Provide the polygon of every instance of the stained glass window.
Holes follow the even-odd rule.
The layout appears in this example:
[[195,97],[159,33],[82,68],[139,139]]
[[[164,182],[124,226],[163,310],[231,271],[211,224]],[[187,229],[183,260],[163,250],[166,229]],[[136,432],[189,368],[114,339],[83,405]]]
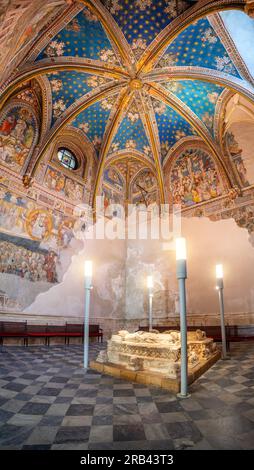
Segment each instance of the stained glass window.
[[74,154],[69,150],[65,148],[60,148],[58,151],[58,158],[61,164],[65,167],[69,169],[73,170],[77,169],[78,165],[78,161]]

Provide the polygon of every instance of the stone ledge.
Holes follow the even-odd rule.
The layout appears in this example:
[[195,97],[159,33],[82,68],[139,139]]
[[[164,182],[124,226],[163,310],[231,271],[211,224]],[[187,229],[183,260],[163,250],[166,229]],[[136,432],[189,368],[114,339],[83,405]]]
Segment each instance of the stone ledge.
[[[101,363],[96,361],[90,361],[90,368],[102,373],[126,380],[130,381],[144,384],[149,386],[153,386],[168,390],[177,394],[180,390],[180,380],[174,379],[169,378],[164,375],[158,373],[154,373],[143,371],[133,371],[126,368],[109,362],[105,363]],[[218,349],[208,360],[203,362],[195,367],[188,375],[188,382],[189,386],[192,383],[210,368],[221,357],[221,353]]]

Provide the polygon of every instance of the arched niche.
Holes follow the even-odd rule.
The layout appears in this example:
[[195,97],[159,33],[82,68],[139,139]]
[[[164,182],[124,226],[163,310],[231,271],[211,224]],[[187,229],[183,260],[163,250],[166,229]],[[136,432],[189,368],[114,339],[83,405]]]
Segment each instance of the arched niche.
[[39,133],[39,127],[37,117],[32,107],[21,101],[14,100],[7,105],[0,115],[0,164],[10,169],[16,173],[22,173],[22,171],[27,165],[33,153],[35,147],[38,141]]
[[[37,182],[46,188],[56,196],[74,202],[89,202],[95,174],[96,166],[94,151],[91,144],[81,131],[68,125],[57,137],[54,141],[38,166],[35,174],[35,178]],[[77,162],[77,166],[73,169],[65,167],[60,161],[58,157],[59,150],[63,148],[69,150],[74,156]]]
[[224,189],[225,176],[204,144],[194,142],[190,142],[178,147],[171,157],[165,169],[165,175],[166,189],[169,203],[179,204],[184,208],[192,207],[202,203],[209,202],[223,195]]

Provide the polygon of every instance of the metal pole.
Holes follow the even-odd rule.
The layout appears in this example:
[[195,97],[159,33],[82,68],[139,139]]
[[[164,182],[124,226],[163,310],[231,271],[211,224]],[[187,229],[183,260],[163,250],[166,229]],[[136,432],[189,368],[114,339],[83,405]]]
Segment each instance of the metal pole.
[[89,321],[90,301],[90,292],[92,288],[91,283],[91,278],[86,276],[85,281],[85,301],[84,322],[84,369],[88,370],[89,349]]
[[177,260],[177,275],[179,287],[179,296],[180,318],[180,322],[181,344],[181,387],[179,396],[183,398],[187,398],[189,396],[188,391],[188,362],[187,339],[187,331],[186,308],[186,296],[185,281],[187,277],[186,260]]
[[151,287],[149,290],[149,331],[152,331],[152,305],[153,295]]
[[218,279],[217,282],[217,286],[219,298],[220,312],[221,327],[222,347],[222,359],[224,359],[227,357],[226,340],[225,320],[224,317],[224,307],[223,288],[223,281],[222,279]]

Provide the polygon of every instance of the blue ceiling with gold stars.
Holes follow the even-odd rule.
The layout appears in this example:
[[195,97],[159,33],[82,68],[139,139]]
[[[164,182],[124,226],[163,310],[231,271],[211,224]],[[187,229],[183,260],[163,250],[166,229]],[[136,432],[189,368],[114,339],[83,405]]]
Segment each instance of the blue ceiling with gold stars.
[[214,116],[216,104],[224,88],[215,84],[196,80],[181,80],[177,81],[171,81],[162,83],[165,89],[172,93],[185,103],[207,127],[211,131],[213,130]]
[[99,77],[80,72],[72,71],[62,71],[56,72],[47,75],[51,88],[53,109],[52,116],[52,123],[60,116],[60,114],[77,100],[97,86],[108,83],[110,80],[103,77]]
[[144,47],[147,47],[164,28],[175,18],[193,3],[187,1],[157,0],[102,0],[102,2],[112,15],[120,28],[128,42],[132,47],[135,55],[136,44],[138,39],[142,40]]
[[[98,155],[101,147],[102,140],[107,122],[109,117],[112,104],[102,100],[94,104],[78,115],[75,119],[71,124],[75,127],[79,128],[84,132],[93,144]],[[116,98],[113,96],[112,100]]]
[[158,62],[157,67],[178,66],[196,66],[219,70],[220,71],[234,76],[241,77],[231,60],[227,52],[220,39],[210,24],[207,18],[202,18],[188,27],[181,33],[177,37],[169,46]]
[[122,121],[118,129],[117,134],[114,139],[112,144],[111,151],[115,152],[115,151],[124,149],[131,150],[137,150],[149,156],[150,154],[150,147],[141,118],[138,114],[132,114],[133,117],[130,118],[127,114]]
[[[220,38],[211,25],[207,17],[202,18],[187,27],[162,50],[151,57],[150,66],[139,74],[140,59],[147,50],[147,46],[153,47],[159,34],[183,12],[191,6],[194,2],[181,0],[101,0],[107,24],[105,28],[96,15],[96,7],[84,7],[56,35],[52,35],[37,57],[36,62],[47,59],[53,64],[63,57],[71,57],[70,64],[75,63],[75,57],[86,59],[86,63],[95,65],[93,74],[72,70],[55,72],[45,75],[50,85],[52,101],[52,116],[51,125],[56,125],[63,119],[69,108],[82,97],[91,91],[95,94],[106,85],[119,83],[119,70],[123,71],[122,86],[134,95],[134,100],[131,107],[126,110],[117,126],[112,133],[113,137],[108,146],[109,154],[126,149],[130,151],[137,150],[147,158],[152,159],[152,142],[161,142],[158,150],[163,160],[172,146],[184,137],[198,134],[184,118],[162,101],[152,100],[153,110],[147,105],[146,96],[149,92],[149,86],[145,87],[146,73],[158,68],[190,66],[197,71],[199,67],[222,72],[232,81],[241,77],[232,58],[232,50],[230,57]],[[225,88],[214,83],[185,78],[178,80],[157,78],[161,87],[170,95],[174,95],[190,108],[197,122],[202,121],[212,136],[213,132],[215,108],[221,94]],[[119,111],[118,107],[121,100],[117,99],[122,90],[118,89],[116,95],[107,95],[106,90],[102,99],[78,115],[71,124],[80,129],[93,144],[95,151],[99,156],[105,134],[105,130],[110,117],[110,123]],[[140,97],[139,93],[143,93],[143,103],[146,113],[150,115],[151,126],[145,131],[138,104]],[[131,86],[134,77],[137,82],[137,88]],[[112,78],[108,78],[109,69],[112,73]],[[156,122],[152,121],[155,114]]]
[[196,135],[196,133],[192,126],[174,110],[170,107],[159,101],[153,99],[153,108],[155,113],[158,129],[161,147],[161,156],[163,161],[171,147],[179,140],[184,137]]
[[118,63],[117,59],[114,53],[110,42],[103,27],[96,17],[88,9],[84,8],[78,15],[65,26],[44,49],[38,56],[37,60],[44,59],[47,57],[53,57],[66,56],[90,58],[90,59],[106,61],[106,59],[112,63]]

